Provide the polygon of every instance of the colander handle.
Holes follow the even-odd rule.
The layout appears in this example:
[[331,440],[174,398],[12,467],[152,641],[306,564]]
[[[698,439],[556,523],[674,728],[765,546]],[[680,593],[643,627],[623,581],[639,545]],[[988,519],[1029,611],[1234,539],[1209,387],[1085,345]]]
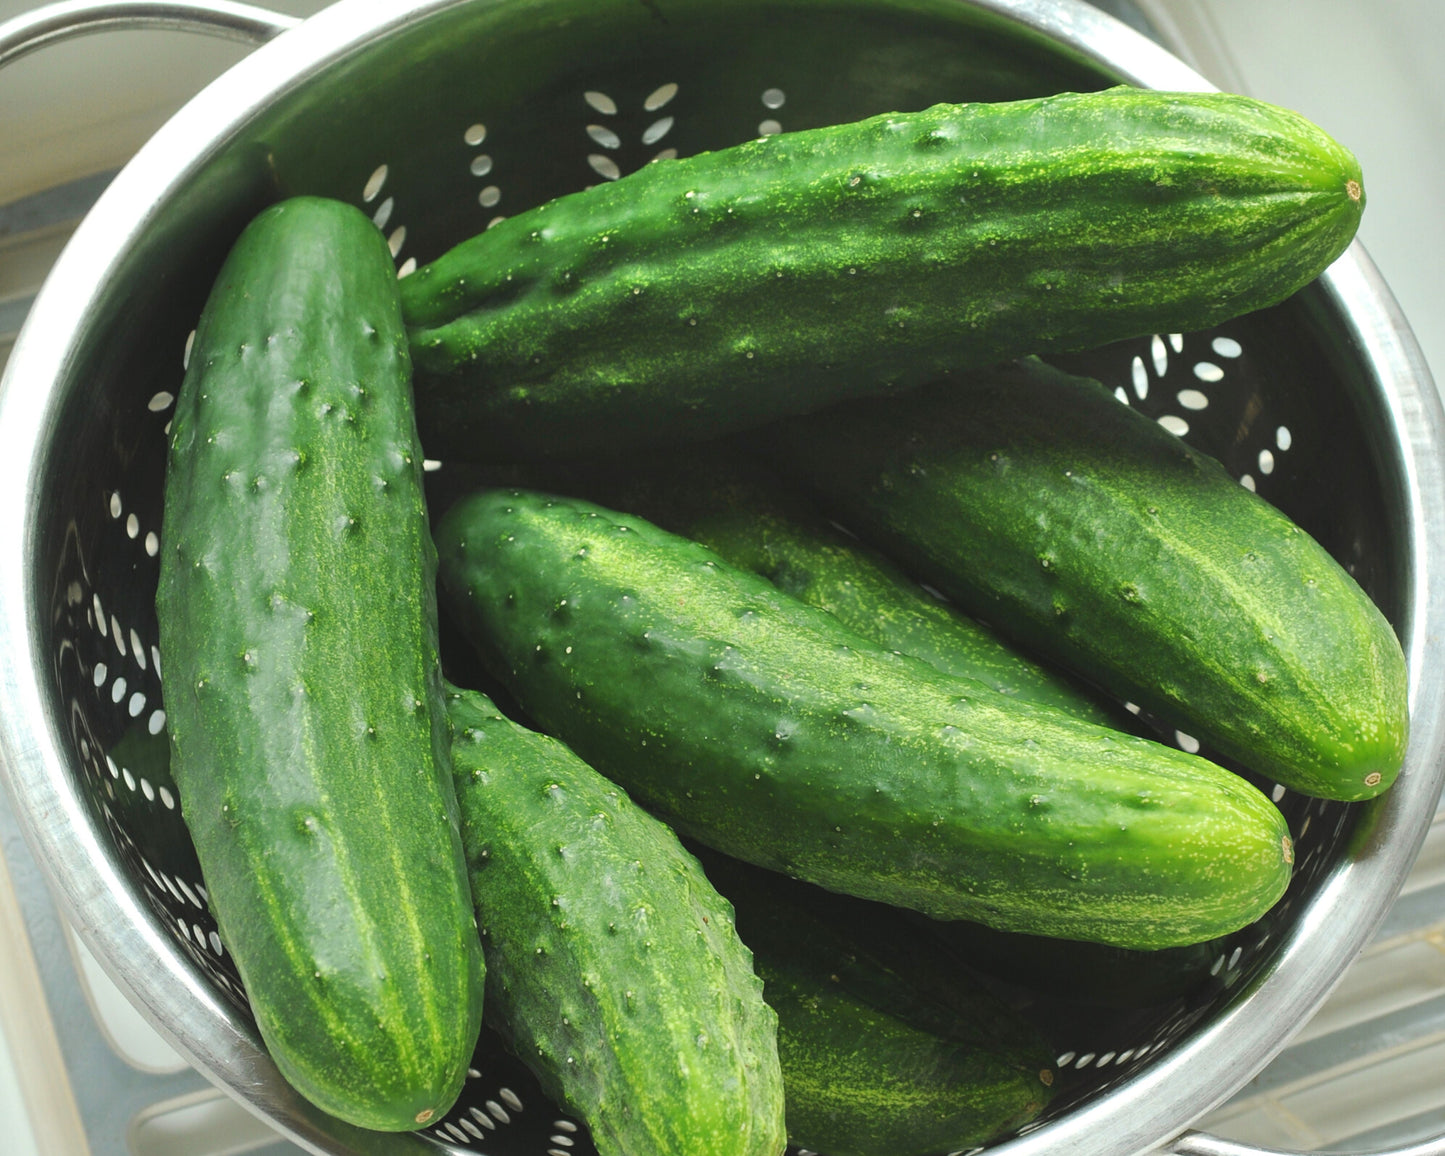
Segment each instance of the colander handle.
[[0,68],[40,48],[88,33],[102,31],[148,29],[196,31],[246,43],[261,44],[299,24],[301,19],[231,0],[59,0],[0,23]]
[[[1259,1147],[1228,1140],[1201,1132],[1186,1132],[1167,1149],[1171,1156],[1310,1156],[1310,1154],[1294,1150]],[[1445,1136],[1438,1136],[1432,1139],[1402,1147],[1371,1149],[1353,1156],[1445,1156]]]

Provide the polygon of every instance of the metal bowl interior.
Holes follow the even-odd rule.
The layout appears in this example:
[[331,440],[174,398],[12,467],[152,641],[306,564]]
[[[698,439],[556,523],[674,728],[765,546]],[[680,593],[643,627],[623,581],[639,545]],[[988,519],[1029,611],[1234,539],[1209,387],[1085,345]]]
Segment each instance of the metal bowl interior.
[[[436,1144],[497,1154],[591,1151],[584,1131],[544,1098],[526,1071],[485,1034],[461,1102],[444,1122],[412,1137],[367,1136],[328,1119],[290,1093],[265,1057],[213,919],[168,773],[154,603],[167,423],[198,312],[219,263],[242,226],[266,203],[297,192],[334,196],[363,205],[389,239],[401,275],[501,216],[666,157],[725,146],[750,137],[949,101],[1004,99],[1129,82],[1176,89],[1208,86],[1146,40],[1083,4],[940,0],[585,0],[458,0],[408,6],[345,0],[253,54],[194,100],[122,173],[62,256],[13,354],[0,399],[5,478],[27,501],[2,521],[5,642],[3,764],[23,823],[81,934],[150,1016],[206,1073],[316,1152],[417,1152]],[[1440,407],[1409,333],[1364,255],[1356,250],[1294,300],[1203,333],[1159,334],[1064,359],[1216,457],[1325,544],[1384,610],[1404,641],[1414,676],[1414,738],[1405,776],[1387,797],[1362,806],[1317,802],[1262,782],[1289,819],[1299,847],[1296,882],[1275,911],[1221,945],[1208,981],[1188,995],[1123,1012],[1078,1006],[1055,990],[1014,993],[1047,1024],[1059,1050],[1060,1094],[1050,1114],[996,1151],[1124,1154],[1162,1143],[1246,1081],[1316,1006],[1385,913],[1424,834],[1440,786],[1438,657],[1440,608],[1430,586],[1442,523]]]

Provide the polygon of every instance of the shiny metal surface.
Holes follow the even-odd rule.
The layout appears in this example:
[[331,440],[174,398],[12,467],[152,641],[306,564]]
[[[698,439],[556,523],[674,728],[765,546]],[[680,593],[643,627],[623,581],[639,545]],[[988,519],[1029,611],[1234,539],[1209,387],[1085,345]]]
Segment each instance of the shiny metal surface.
[[0,30],[0,67],[55,43],[91,33],[119,29],[164,29],[196,32],[229,38],[244,43],[259,44],[300,22],[255,6],[221,0],[194,3],[189,0],[65,0],[9,20]]
[[[194,293],[249,213],[284,190],[356,197],[383,162],[407,233],[402,252],[426,255],[486,222],[462,154],[454,170],[437,167],[471,122],[491,116],[503,104],[525,122],[534,177],[518,172],[504,208],[545,194],[563,150],[582,151],[552,128],[551,71],[576,66],[570,90],[629,82],[552,51],[580,52],[616,24],[628,36],[658,35],[644,6],[443,0],[414,4],[344,0],[260,48],[189,103],[120,174],[76,232],[35,302],[0,385],[0,487],[19,498],[0,507],[0,765],[30,841],[85,940],[156,1024],[204,1072],[312,1152],[423,1152],[434,1139],[361,1134],[320,1115],[285,1088],[245,1017],[147,905],[133,869],[85,797],[68,707],[56,689],[55,563],[112,484],[96,459],[117,452],[105,430],[128,415],[120,399],[145,400],[165,365],[174,377]],[[1127,1156],[1173,1143],[1173,1151],[1207,1156],[1212,1138],[1180,1134],[1260,1069],[1321,1001],[1387,912],[1433,815],[1443,773],[1440,550],[1445,532],[1445,415],[1413,339],[1369,260],[1357,246],[1296,307],[1270,320],[1323,351],[1339,379],[1320,382],[1320,403],[1335,407],[1345,484],[1368,492],[1366,579],[1399,628],[1412,671],[1412,746],[1404,775],[1384,799],[1344,812],[1297,913],[1270,926],[1267,943],[1240,980],[1146,1062],[1113,1071],[1090,1069],[1071,1110],[992,1151],[1014,1155]],[[1207,89],[1206,82],[1152,42],[1083,3],[984,1],[909,5],[910,15],[948,22],[966,11],[981,39],[1017,52],[1021,76],[1098,77],[1172,89]],[[700,81],[711,45],[698,43],[712,5],[680,2],[670,11],[683,30],[646,60]],[[775,72],[795,68],[798,116],[851,113],[852,94],[831,92],[806,105],[807,67],[777,43],[756,50]],[[915,94],[908,73],[878,78],[870,99],[905,99]],[[1324,525],[1331,511],[1302,478],[1287,495]],[[727,137],[721,108],[696,109],[699,143]],[[495,76],[473,79],[481,52],[494,52]],[[753,5],[735,5],[733,24],[746,24]],[[536,47],[541,24],[553,34],[553,48]],[[899,51],[927,51],[899,33]],[[1261,379],[1252,388],[1302,390]],[[285,26],[258,19],[261,36]],[[752,63],[743,44],[734,71]],[[424,59],[427,91],[414,80]]]
[[[1198,1133],[1193,1133],[1180,1138],[1170,1150],[1182,1156],[1306,1156],[1298,1151],[1272,1148],[1263,1148]],[[1400,1148],[1379,1148],[1359,1153],[1358,1156],[1445,1156],[1445,1136]]]

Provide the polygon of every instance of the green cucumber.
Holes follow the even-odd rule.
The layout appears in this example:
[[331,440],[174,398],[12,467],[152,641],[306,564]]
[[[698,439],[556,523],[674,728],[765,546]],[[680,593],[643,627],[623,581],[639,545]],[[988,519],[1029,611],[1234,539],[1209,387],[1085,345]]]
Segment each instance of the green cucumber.
[[790,596],[834,614],[846,627],[887,649],[919,658],[945,673],[982,682],[1002,694],[1048,705],[1100,724],[1127,727],[1132,723],[1121,707],[1109,705],[1071,679],[1038,664],[988,628],[935,597],[885,557],[828,521],[800,488],[788,484],[758,464],[696,446],[690,453],[582,483],[576,492],[602,504],[642,516],[662,528],[702,542],[734,566],[760,574]]
[[895,908],[834,894],[704,850],[698,854],[709,878],[735,907],[738,932],[753,952],[765,999],[776,1011],[790,1143],[834,1156],[929,1156],[989,1143],[1034,1120],[1053,1098],[1053,1054],[1032,1023],[1010,1010],[958,968],[956,957]]
[[488,960],[487,1017],[552,1097],[582,1117],[601,1156],[779,1156],[785,1144],[776,1014],[765,1004],[750,952],[734,931],[732,910],[668,826],[650,816],[559,742],[509,721],[481,693],[452,689],[447,703],[454,730],[454,771],[473,890]]
[[1196,942],[1252,922],[1278,899],[1288,882],[1293,847],[1282,817],[1264,796],[1238,776],[1176,749],[1004,696],[871,644],[822,611],[790,598],[759,576],[730,566],[702,545],[585,502],[522,491],[489,490],[454,504],[436,528],[443,587],[460,628],[530,717],[684,834],[730,855],[837,890],[914,908],[939,918],[973,918],[1002,928],[1149,948]]
[[1350,153],[1298,114],[1231,94],[1118,89],[994,104],[951,105],[757,139],[725,150],[666,161],[509,217],[418,270],[401,285],[412,344],[423,442],[434,457],[489,460],[508,455],[560,455],[739,429],[846,397],[899,391],[947,371],[1028,354],[1087,348],[1147,333],[1193,331],[1280,301],[1316,277],[1351,242],[1364,205],[1358,164]]
[[1348,573],[1286,515],[1235,481],[1217,461],[1197,451],[1095,382],[1029,360],[936,383],[906,398],[855,402],[757,434],[778,464],[810,482],[828,509],[957,602],[1040,654],[1168,721],[1228,757],[1301,793],[1339,800],[1369,799],[1390,787],[1402,764],[1408,733],[1407,672],[1401,647],[1388,622]]
[[222,938],[239,971],[262,1037],[283,1076],[319,1108],[365,1128],[399,1132],[434,1122],[451,1106],[465,1078],[481,1022],[484,968],[470,898],[450,768],[450,742],[438,658],[435,552],[429,533],[394,265],[378,230],[355,207],[302,197],[268,207],[245,229],[224,263],[201,317],[171,425],[157,609],[172,771]]

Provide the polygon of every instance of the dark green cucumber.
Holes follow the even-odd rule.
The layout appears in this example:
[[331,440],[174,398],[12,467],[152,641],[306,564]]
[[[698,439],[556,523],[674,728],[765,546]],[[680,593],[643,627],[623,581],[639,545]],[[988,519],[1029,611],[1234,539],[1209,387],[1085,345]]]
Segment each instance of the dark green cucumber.
[[972,921],[926,921],[926,931],[974,970],[1008,984],[1029,987],[1049,1001],[1129,1011],[1192,996],[1222,976],[1226,954],[1233,949],[1222,939],[1149,951],[1132,950],[1100,944],[1002,932]]
[[785,1144],[776,1016],[764,1002],[751,954],[735,933],[732,910],[672,832],[559,742],[510,722],[480,693],[452,691],[448,706],[454,729],[454,769],[473,890],[488,961],[488,1017],[549,1093],[585,1120],[600,1156],[779,1156]]
[[1343,568],[1282,512],[1236,482],[1222,467],[1095,383],[1031,360],[934,384],[906,398],[857,402],[761,433],[775,460],[810,480],[829,509],[969,610],[1039,653],[1171,722],[1223,754],[1302,793],[1340,800],[1366,799],[1387,789],[1401,767],[1408,733],[1407,673],[1400,645],[1385,618]]
[[362,212],[338,202],[304,197],[264,210],[244,231],[223,266],[201,317],[171,426],[157,610],[173,774],[222,938],[241,975],[262,1037],[285,1078],[321,1109],[367,1129],[416,1129],[445,1113],[460,1091],[480,1028],[484,971],[470,899],[450,767],[450,738],[437,655],[436,559],[429,533],[394,267],[384,241]]
[[895,908],[834,894],[719,855],[699,852],[709,878],[735,907],[738,932],[753,952],[765,999],[777,1011],[789,1140],[793,1145],[837,1156],[932,1156],[992,1142],[1036,1118],[1052,1098],[1053,1054],[1032,1023],[1012,1012],[959,969],[956,958]]
[[1282,300],[1318,275],[1351,242],[1363,207],[1359,166],[1348,152],[1302,116],[1242,97],[1216,93],[1167,93],[1123,88],[1015,102],[955,105],[762,138],[725,150],[660,163],[508,218],[404,279],[401,293],[416,360],[419,422],[429,454],[451,458],[558,454],[737,429],[843,398],[897,391],[953,369],[1029,354],[1094,347],[1114,339],[1156,332],[1194,331]]
[[529,716],[684,834],[719,850],[836,890],[911,907],[939,918],[973,918],[1004,928],[1148,948],[1195,942],[1247,924],[1276,902],[1290,877],[1291,841],[1280,813],[1245,780],[1185,752],[1008,697],[868,643],[825,612],[788,598],[760,576],[734,568],[700,544],[584,502],[519,491],[482,491],[452,506],[437,528],[442,581],[460,627]]
[[1122,708],[1110,706],[1072,680],[1038,664],[988,628],[935,597],[886,558],[829,522],[799,488],[790,486],[764,468],[736,457],[697,448],[684,455],[581,484],[580,494],[614,508],[638,514],[662,528],[702,542],[733,565],[762,575],[788,595],[832,613],[848,628],[886,649],[920,658],[945,673],[982,682],[1002,694],[1048,705],[1104,725],[1127,726],[1130,722]]

